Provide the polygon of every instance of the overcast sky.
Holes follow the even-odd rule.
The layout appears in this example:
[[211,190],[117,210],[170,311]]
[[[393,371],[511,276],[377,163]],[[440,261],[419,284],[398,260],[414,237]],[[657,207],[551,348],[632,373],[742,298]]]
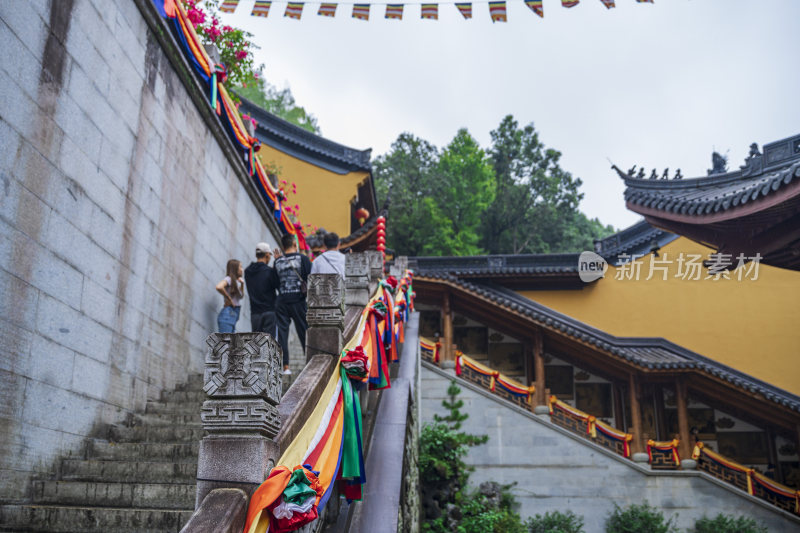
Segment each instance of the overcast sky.
[[563,152],[562,167],[584,180],[582,211],[620,229],[638,221],[638,216],[625,209],[622,183],[610,168],[608,158],[626,170],[634,164],[682,171],[685,177],[705,175],[713,149],[729,155],[731,169],[741,164],[751,142],[764,143],[800,133],[800,0],[655,0],[655,4],[640,4],[632,0],[618,0],[616,9],[607,10],[599,0],[582,0],[578,6],[565,10],[559,0],[544,0],[545,18],[536,17],[520,0],[508,0],[508,23],[491,23],[486,2],[473,3],[473,19],[464,21],[453,4],[440,4],[438,21],[420,20],[420,4],[406,4],[403,21],[384,19],[384,4],[373,4],[369,22],[351,19],[352,4],[340,4],[334,19],[317,16],[318,3],[306,3],[301,21],[283,17],[286,2],[274,2],[268,19],[249,16],[254,0],[242,0],[234,15],[222,14],[223,21],[253,32],[257,46],[256,61],[264,64],[267,79],[280,87],[289,85],[298,103],[316,116],[324,136],[354,148],[373,148],[373,156],[386,152],[399,134],[407,130],[442,147],[448,143],[459,128],[465,127],[487,148],[491,132],[508,113],[523,124],[533,122],[545,144]]

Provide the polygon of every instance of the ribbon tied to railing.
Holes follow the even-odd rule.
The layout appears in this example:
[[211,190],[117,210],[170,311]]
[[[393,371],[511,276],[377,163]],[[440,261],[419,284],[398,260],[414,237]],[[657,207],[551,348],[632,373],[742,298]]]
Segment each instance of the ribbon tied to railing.
[[678,438],[671,441],[659,442],[651,439],[647,443],[647,451],[650,463],[652,463],[652,449],[660,451],[670,451],[674,462],[676,466],[680,466],[681,463],[678,451],[679,442]]

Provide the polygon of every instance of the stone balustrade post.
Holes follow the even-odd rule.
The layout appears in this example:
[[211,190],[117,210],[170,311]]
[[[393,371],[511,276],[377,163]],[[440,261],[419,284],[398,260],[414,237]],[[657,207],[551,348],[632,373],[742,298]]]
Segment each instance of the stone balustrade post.
[[200,441],[197,476],[196,509],[200,506],[206,496],[214,489],[242,489],[248,496],[264,481],[279,456],[279,448],[275,439],[282,425],[277,408],[281,398],[282,355],[279,345],[272,337],[263,333],[213,333],[207,339],[208,351],[205,358],[204,389],[208,397],[203,404],[201,414],[202,426],[209,434]]
[[306,338],[306,350],[307,360],[318,354],[324,354],[338,359],[343,347],[343,336],[345,312],[345,281],[339,274],[311,274],[308,279],[308,285],[307,300],[308,304],[307,319],[309,327]]
[[370,250],[365,253],[369,259],[369,293],[372,294],[377,287],[378,283],[383,277],[383,268],[384,264],[383,259],[383,255],[380,251]]
[[366,253],[350,253],[345,256],[346,260],[345,269],[345,304],[347,309],[353,308],[358,309],[362,309],[369,303],[370,293],[370,269],[369,258]]
[[398,280],[403,277],[408,267],[408,257],[406,256],[395,257],[393,264],[390,268],[390,275],[395,276]]

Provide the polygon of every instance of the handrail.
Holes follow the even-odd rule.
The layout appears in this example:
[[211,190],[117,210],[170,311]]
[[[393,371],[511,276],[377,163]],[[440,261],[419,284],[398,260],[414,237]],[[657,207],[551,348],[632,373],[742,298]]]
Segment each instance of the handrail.
[[[286,447],[266,481],[260,485],[251,498],[244,531],[248,533],[265,530],[272,521],[277,521],[279,529],[289,531],[297,529],[317,518],[330,498],[336,478],[341,478],[340,490],[348,500],[360,500],[362,485],[365,480],[360,401],[356,390],[367,386],[371,391],[390,387],[387,362],[398,360],[397,345],[404,334],[404,325],[413,306],[412,272],[408,271],[400,281],[392,277],[381,281],[362,312],[353,336],[346,342],[336,366],[306,421]],[[309,495],[303,501],[309,508],[297,509],[284,505],[298,487]]]
[[763,499],[784,510],[800,515],[800,491],[777,482],[750,468],[709,449],[703,442],[696,442],[691,458],[698,461],[698,469],[703,471],[716,478],[736,486],[751,495]]

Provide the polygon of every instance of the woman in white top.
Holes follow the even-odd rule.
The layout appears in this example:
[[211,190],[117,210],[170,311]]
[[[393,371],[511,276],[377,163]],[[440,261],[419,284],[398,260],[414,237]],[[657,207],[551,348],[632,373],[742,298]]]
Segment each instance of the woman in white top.
[[227,276],[216,285],[216,289],[223,297],[224,301],[224,305],[217,318],[218,324],[218,331],[222,333],[234,333],[236,323],[239,317],[241,307],[240,306],[244,291],[243,270],[240,261],[232,259],[227,262],[226,271]]

